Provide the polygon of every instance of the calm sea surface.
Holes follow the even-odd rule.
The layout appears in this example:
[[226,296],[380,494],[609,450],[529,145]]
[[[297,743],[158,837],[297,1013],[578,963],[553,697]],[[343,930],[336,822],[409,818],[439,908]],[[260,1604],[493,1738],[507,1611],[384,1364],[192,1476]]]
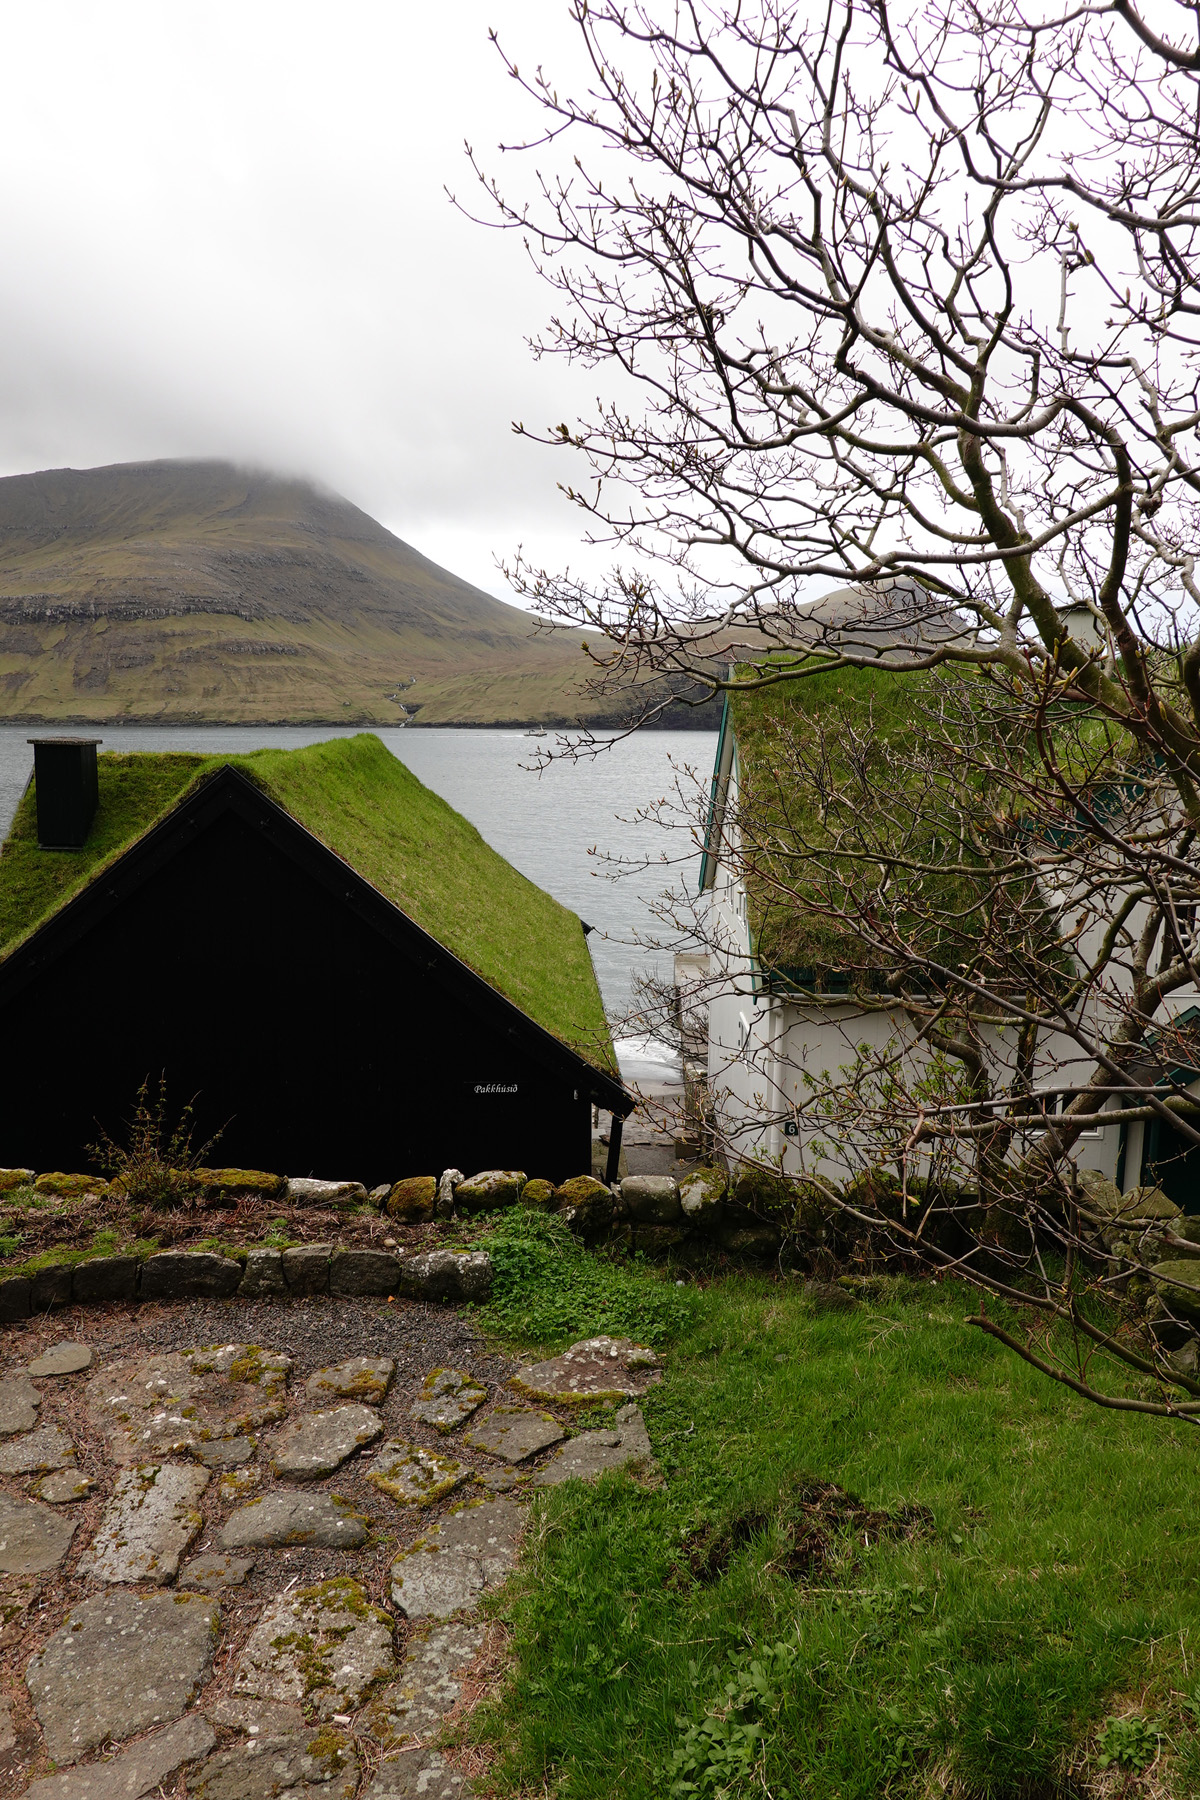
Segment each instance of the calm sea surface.
[[[536,740],[513,730],[381,729],[378,736],[417,776],[475,824],[487,841],[532,879],[597,928],[589,940],[609,1016],[619,1022],[630,1008],[635,972],[656,969],[669,974],[669,957],[644,940],[665,941],[667,934],[650,909],[654,897],[668,890],[694,889],[698,866],[687,834],[682,828],[670,831],[638,814],[674,793],[679,780],[694,808],[696,785],[683,771],[691,769],[706,793],[717,739],[708,732],[646,732],[619,743],[594,760],[557,763],[541,776],[528,768],[539,749],[554,746],[553,736]],[[104,749],[244,751],[267,746],[294,747],[352,733],[294,727],[36,727],[0,725],[0,832],[5,832],[32,768],[31,734],[102,736]],[[641,869],[614,879],[605,855],[642,863]]]

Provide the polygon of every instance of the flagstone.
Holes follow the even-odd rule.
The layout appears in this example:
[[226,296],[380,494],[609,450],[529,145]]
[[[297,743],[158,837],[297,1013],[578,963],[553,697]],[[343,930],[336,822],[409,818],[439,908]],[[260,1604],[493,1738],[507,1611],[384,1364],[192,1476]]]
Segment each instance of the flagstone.
[[453,1368],[440,1368],[433,1371],[427,1377],[420,1394],[410,1409],[410,1415],[414,1420],[432,1426],[443,1433],[448,1433],[470,1416],[489,1397],[487,1388],[478,1383],[469,1372]]
[[392,1646],[393,1620],[387,1612],[369,1604],[363,1585],[347,1577],[339,1577],[279,1599],[267,1607],[240,1655],[232,1692],[269,1700],[299,1703],[322,1718],[356,1709],[368,1689],[396,1673]]
[[7,1436],[30,1430],[36,1422],[36,1410],[41,1404],[41,1393],[23,1373],[0,1379],[0,1436]]
[[381,1763],[375,1776],[361,1800],[468,1800],[473,1791],[466,1778],[449,1768],[443,1752],[423,1747],[403,1751]]
[[192,1558],[180,1571],[177,1585],[211,1593],[218,1592],[225,1588],[242,1585],[256,1565],[253,1558],[238,1558],[222,1553],[209,1553]]
[[656,1376],[658,1359],[653,1351],[624,1338],[600,1336],[575,1343],[558,1356],[522,1367],[512,1379],[512,1385],[533,1396],[561,1404],[589,1404],[639,1396]]
[[39,1499],[55,1505],[82,1501],[90,1496],[97,1484],[91,1476],[76,1468],[62,1468],[45,1475],[35,1488],[35,1493]]
[[283,1418],[286,1408],[286,1385],[292,1358],[239,1343],[123,1359],[100,1370],[86,1385],[87,1414],[108,1434],[110,1451],[117,1463],[128,1464],[191,1451],[214,1440],[233,1439]]
[[511,1463],[516,1463],[560,1441],[565,1435],[564,1430],[549,1413],[518,1407],[497,1407],[463,1436],[469,1447],[480,1449]]
[[271,1441],[269,1452],[272,1468],[277,1475],[297,1479],[312,1479],[330,1474],[354,1452],[382,1434],[383,1426],[378,1413],[366,1404],[339,1406],[327,1411],[302,1414],[286,1423]]
[[180,1768],[211,1751],[217,1739],[209,1721],[194,1712],[144,1740],[120,1756],[38,1780],[28,1788],[24,1800],[137,1800],[166,1783]]
[[177,1573],[181,1556],[202,1528],[203,1520],[197,1506],[210,1479],[209,1472],[192,1464],[142,1464],[121,1472],[92,1544],[80,1560],[80,1572],[106,1582],[167,1581]]
[[395,1361],[390,1357],[363,1357],[350,1358],[339,1364],[314,1370],[305,1383],[304,1391],[307,1398],[317,1403],[334,1398],[351,1399],[379,1405],[385,1397],[395,1372]]
[[607,1470],[640,1469],[653,1465],[652,1451],[641,1410],[632,1404],[618,1410],[615,1430],[609,1431],[600,1430],[583,1433],[569,1440],[533,1478],[535,1486],[556,1485],[570,1478],[592,1481]]
[[415,1629],[396,1680],[383,1689],[367,1717],[371,1731],[384,1745],[398,1746],[408,1737],[426,1738],[433,1734],[462,1694],[461,1672],[476,1658],[483,1645],[486,1627],[478,1622],[453,1620],[429,1627]]
[[0,1474],[20,1475],[63,1469],[74,1462],[75,1448],[70,1438],[59,1426],[44,1425],[0,1444]]
[[525,1522],[525,1511],[512,1500],[500,1498],[471,1503],[451,1513],[396,1559],[391,1571],[391,1598],[409,1618],[447,1618],[458,1611],[473,1606],[485,1590],[500,1584],[513,1566]]
[[26,1367],[30,1376],[39,1378],[61,1376],[81,1371],[89,1367],[95,1354],[90,1346],[77,1342],[63,1341],[45,1350]]
[[425,1447],[392,1438],[387,1442],[366,1470],[366,1479],[400,1504],[428,1506],[453,1491],[473,1475],[471,1467]]
[[222,1548],[229,1550],[260,1547],[273,1548],[294,1545],[313,1545],[324,1548],[355,1549],[365,1541],[367,1533],[365,1524],[346,1502],[324,1491],[310,1492],[282,1489],[272,1490],[232,1513],[221,1531]]
[[38,1503],[0,1491],[0,1571],[17,1576],[41,1573],[57,1566],[65,1557],[78,1523]]
[[353,1739],[325,1725],[317,1734],[310,1726],[280,1734],[264,1732],[230,1748],[216,1751],[188,1774],[188,1800],[351,1800],[358,1787],[360,1770]]
[[57,1762],[73,1762],[106,1739],[117,1743],[150,1726],[168,1723],[183,1714],[210,1669],[217,1636],[218,1612],[216,1602],[204,1596],[164,1591],[130,1592],[116,1588],[79,1603],[27,1668],[26,1680],[49,1754]]

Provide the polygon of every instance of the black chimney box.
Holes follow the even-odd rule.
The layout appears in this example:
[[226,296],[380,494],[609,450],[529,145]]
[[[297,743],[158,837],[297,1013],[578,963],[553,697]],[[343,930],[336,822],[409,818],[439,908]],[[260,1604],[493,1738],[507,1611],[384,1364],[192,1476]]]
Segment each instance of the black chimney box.
[[66,739],[27,740],[33,745],[39,847],[49,849],[71,849],[83,847],[98,803],[97,745],[104,740]]

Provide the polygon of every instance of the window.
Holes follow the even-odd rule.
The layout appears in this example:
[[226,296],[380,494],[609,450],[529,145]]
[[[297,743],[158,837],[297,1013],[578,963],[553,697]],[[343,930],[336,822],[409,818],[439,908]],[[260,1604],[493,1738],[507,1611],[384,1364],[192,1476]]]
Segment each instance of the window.
[[[1067,1090],[1058,1095],[1053,1110],[1058,1115],[1065,1113],[1069,1105],[1073,1102],[1079,1090]],[[1103,1127],[1095,1126],[1083,1130],[1080,1134],[1080,1141],[1099,1140],[1103,1134]]]

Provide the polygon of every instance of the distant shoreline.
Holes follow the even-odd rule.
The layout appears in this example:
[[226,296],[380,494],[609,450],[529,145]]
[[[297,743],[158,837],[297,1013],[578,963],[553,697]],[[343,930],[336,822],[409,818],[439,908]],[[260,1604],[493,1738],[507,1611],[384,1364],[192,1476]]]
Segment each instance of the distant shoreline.
[[[628,723],[611,719],[567,720],[448,720],[428,722],[355,718],[314,718],[246,719],[193,714],[128,717],[116,714],[101,718],[73,714],[50,717],[34,715],[0,716],[0,726],[119,728],[162,729],[166,727],[253,729],[374,729],[439,731],[443,730],[580,731],[612,731],[626,729]],[[716,731],[716,722],[698,715],[658,719],[640,726],[640,730],[677,730]]]

